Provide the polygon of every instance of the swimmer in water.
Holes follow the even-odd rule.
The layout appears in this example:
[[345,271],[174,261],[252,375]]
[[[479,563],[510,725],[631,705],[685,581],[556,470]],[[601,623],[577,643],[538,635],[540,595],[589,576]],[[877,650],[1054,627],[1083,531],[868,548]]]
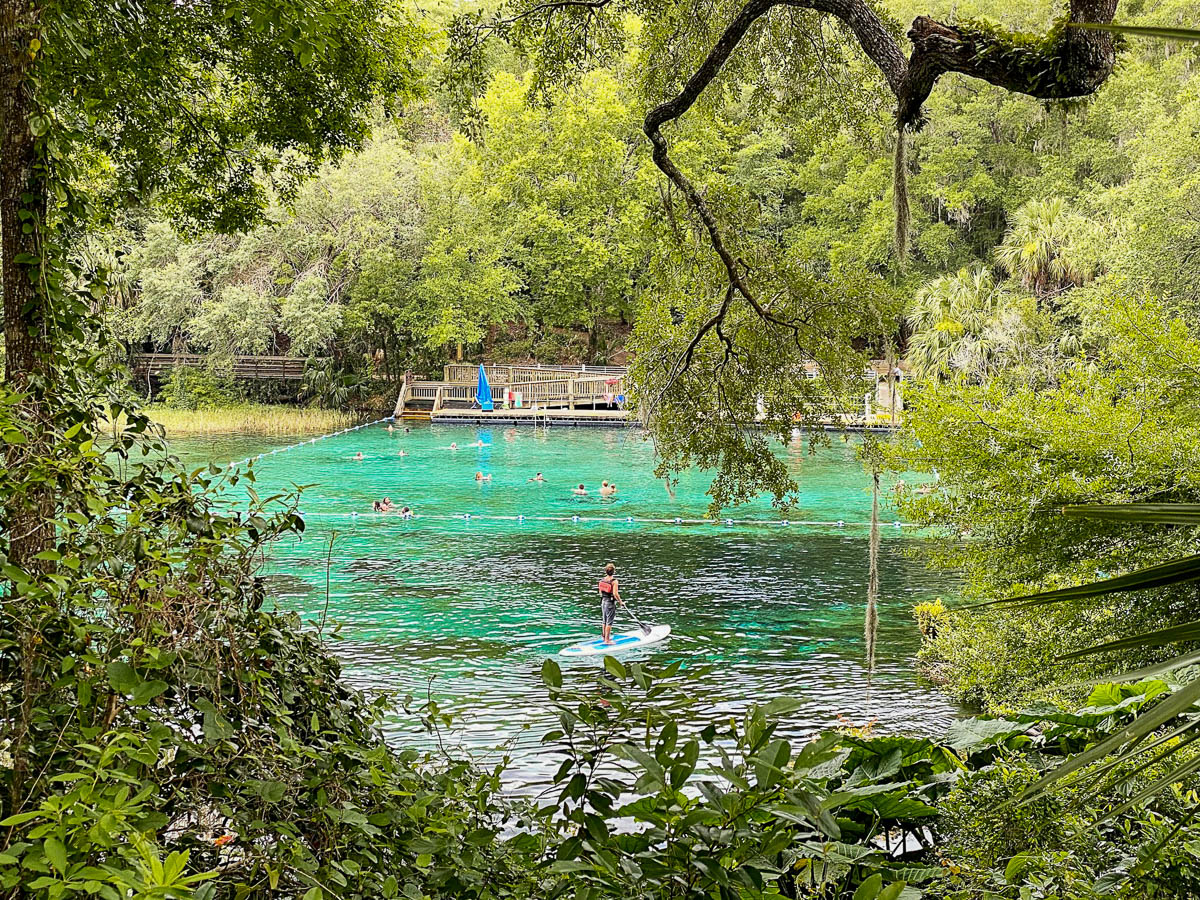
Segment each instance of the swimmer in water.
[[475,442],[474,446],[477,448],[481,448],[485,446],[484,440],[480,439]]
[[452,442],[449,448],[453,451],[456,451],[458,448],[456,442]]
[[537,472],[535,476],[526,480],[529,482],[544,482],[545,480],[541,472]]
[[601,496],[611,496],[616,493],[617,489],[615,485],[607,482],[603,482],[600,492]]
[[355,454],[354,458],[356,461],[360,461],[364,459],[364,457],[361,451],[360,451]]
[[406,451],[402,449],[402,450],[399,451],[398,456],[402,457],[406,457],[408,455]]
[[413,513],[411,509],[407,506],[402,508],[400,513],[403,519],[410,519],[413,517]]
[[388,429],[387,429],[389,433],[391,433],[395,430],[393,425],[389,423]]
[[411,428],[406,426],[404,430],[405,433],[409,433],[411,432]]
[[373,502],[373,512],[379,513],[383,511],[383,507],[381,501],[377,500]]
[[485,475],[480,471],[477,472],[474,479],[478,482],[490,482],[492,478],[491,474]]
[[394,508],[393,504],[389,497],[385,497],[382,502],[381,507],[381,512],[391,512]]
[[584,496],[588,494],[588,492],[582,482],[578,487],[573,490],[573,494],[580,496]]

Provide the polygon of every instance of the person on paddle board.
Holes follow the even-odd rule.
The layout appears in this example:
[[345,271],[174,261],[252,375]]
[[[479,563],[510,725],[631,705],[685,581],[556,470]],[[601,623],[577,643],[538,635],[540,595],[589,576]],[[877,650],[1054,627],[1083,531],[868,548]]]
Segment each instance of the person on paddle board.
[[615,566],[611,562],[605,566],[605,575],[599,580],[598,589],[602,603],[602,639],[605,644],[612,644],[611,632],[618,604],[624,605],[619,595],[619,587],[618,580],[615,574]]

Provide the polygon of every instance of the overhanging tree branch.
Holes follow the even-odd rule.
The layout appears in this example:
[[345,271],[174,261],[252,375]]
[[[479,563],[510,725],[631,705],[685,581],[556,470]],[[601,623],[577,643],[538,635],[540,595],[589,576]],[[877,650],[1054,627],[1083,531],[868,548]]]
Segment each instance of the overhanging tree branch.
[[[652,158],[659,169],[679,188],[701,220],[729,278],[731,289],[720,309],[695,338],[675,369],[681,374],[690,363],[697,342],[712,329],[720,329],[735,289],[764,321],[798,331],[797,325],[772,315],[758,303],[746,281],[744,268],[725,242],[718,223],[701,194],[670,157],[661,126],[686,114],[719,73],[751,27],[776,5],[824,12],[839,19],[852,31],[859,46],[880,71],[897,99],[896,191],[903,189],[904,130],[923,125],[922,106],[941,74],[956,72],[1039,98],[1058,99],[1091,94],[1111,75],[1117,54],[1111,33],[1069,26],[1078,24],[1111,22],[1118,0],[1071,0],[1069,19],[1040,40],[983,26],[949,26],[926,16],[917,17],[908,33],[914,49],[907,60],[895,39],[865,0],[750,0],[732,21],[676,96],[651,109],[642,126],[652,145]],[[897,252],[907,252],[907,209],[897,192]]]

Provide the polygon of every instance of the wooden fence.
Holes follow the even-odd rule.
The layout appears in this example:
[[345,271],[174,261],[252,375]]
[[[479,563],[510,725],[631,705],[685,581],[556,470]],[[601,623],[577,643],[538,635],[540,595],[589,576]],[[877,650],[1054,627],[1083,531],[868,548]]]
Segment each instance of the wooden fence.
[[[578,376],[619,377],[626,375],[628,370],[624,367],[590,366],[558,366],[554,365],[526,366],[492,365],[484,364],[484,370],[491,385],[520,384],[541,381],[571,374]],[[479,364],[462,364],[456,363],[444,366],[443,379],[445,383],[462,383],[477,384]]]
[[[232,357],[228,365],[215,367],[216,371],[238,378],[261,380],[298,380],[303,378],[306,366],[306,359],[283,356],[260,356],[244,355]],[[152,354],[134,354],[132,362],[133,373],[141,377],[161,377],[168,374],[175,368],[207,368],[210,362],[208,357],[198,354]]]

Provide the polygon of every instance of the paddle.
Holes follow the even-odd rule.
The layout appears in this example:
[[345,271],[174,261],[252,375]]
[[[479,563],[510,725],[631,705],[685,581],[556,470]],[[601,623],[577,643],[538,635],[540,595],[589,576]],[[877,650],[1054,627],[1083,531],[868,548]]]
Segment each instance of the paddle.
[[642,630],[644,635],[649,635],[651,632],[651,628],[642,623],[641,621],[632,610],[627,602],[622,599],[622,604],[629,612],[637,624]]

